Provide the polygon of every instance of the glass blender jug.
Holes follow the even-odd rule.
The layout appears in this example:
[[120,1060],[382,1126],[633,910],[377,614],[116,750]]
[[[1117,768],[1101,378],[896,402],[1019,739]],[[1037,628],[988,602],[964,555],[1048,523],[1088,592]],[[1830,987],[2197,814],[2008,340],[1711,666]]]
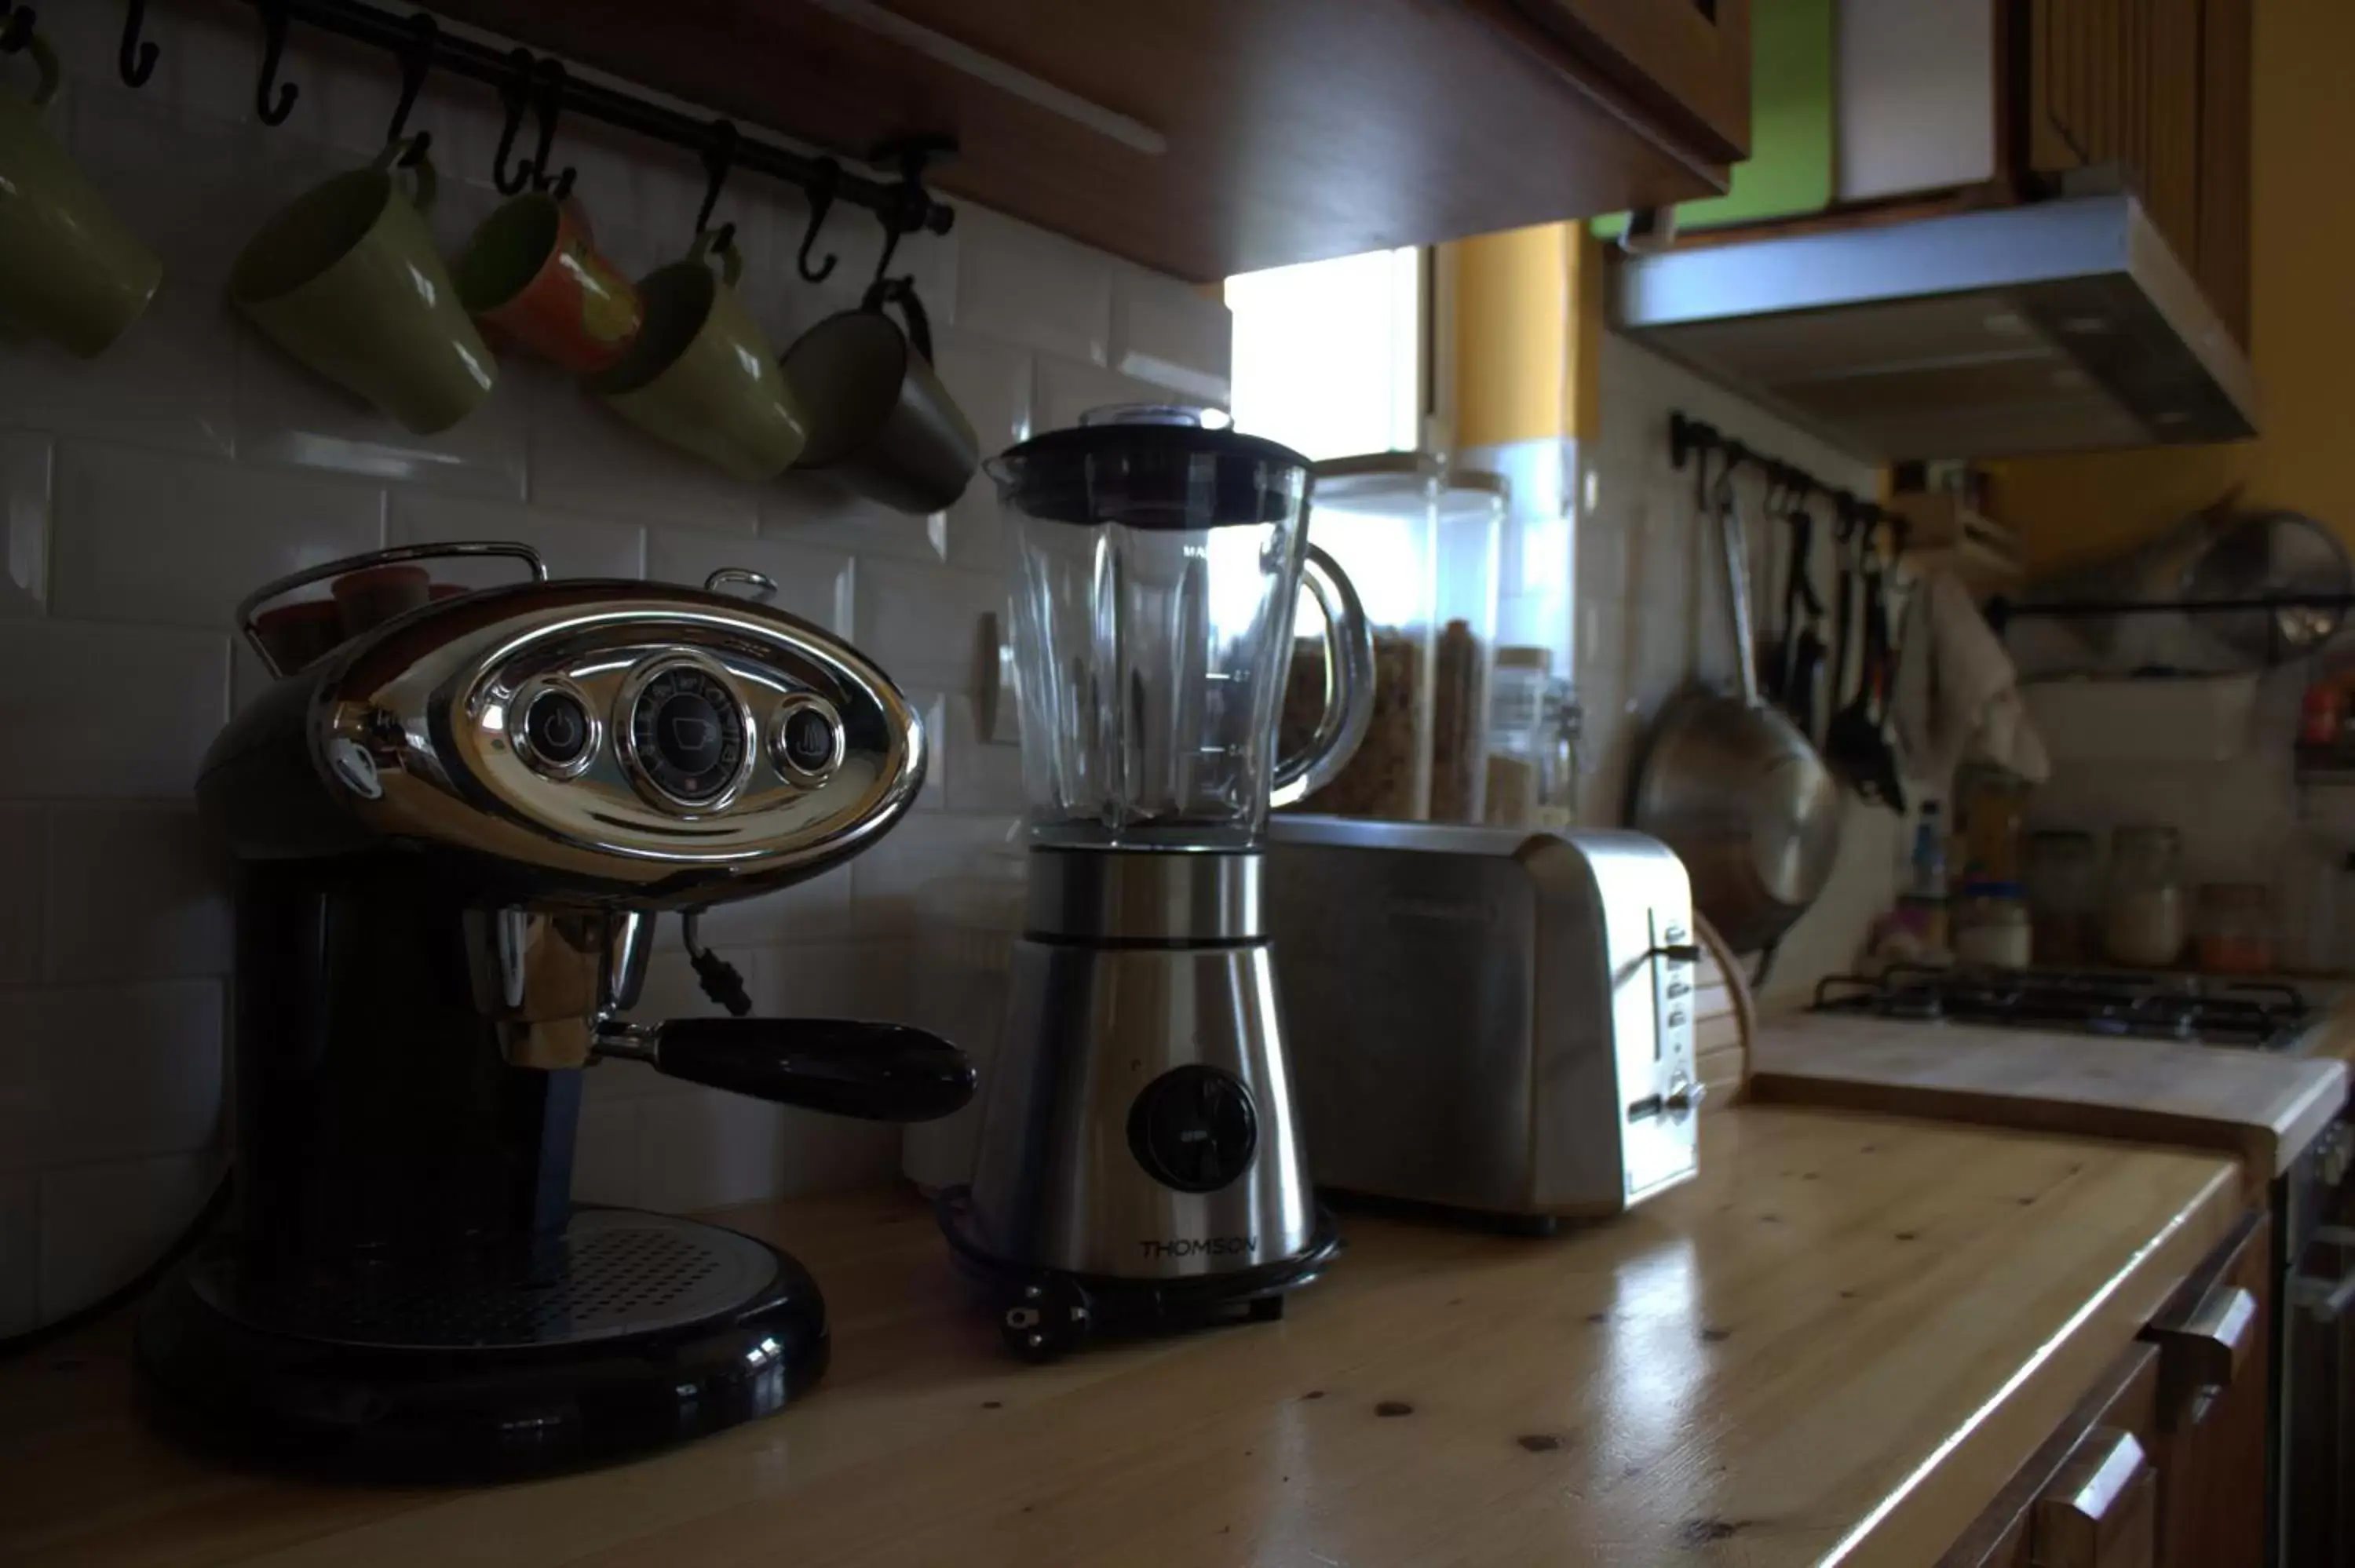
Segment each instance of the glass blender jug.
[[[1373,705],[1374,645],[1357,596],[1341,570],[1306,543],[1306,461],[1190,410],[1140,408],[1100,411],[1076,428],[1042,434],[992,461],[1009,542],[1015,657],[1029,825],[1024,935],[1013,952],[1006,1029],[989,1076],[971,1186],[943,1193],[941,1222],[959,1262],[1003,1290],[1003,1332],[1021,1354],[1050,1356],[1101,1328],[1179,1326],[1206,1315],[1279,1316],[1284,1292],[1314,1277],[1338,1247],[1330,1222],[1317,1212],[1293,1120],[1272,954],[1261,902],[1261,851],[1271,800],[1303,796],[1348,762]],[[1299,588],[1314,593],[1326,622],[1325,711],[1297,755],[1278,758],[1275,732]]]
[[[1043,434],[992,461],[1012,550],[1013,634],[1032,842],[1106,849],[1241,849],[1261,842],[1268,810],[1316,789],[1348,762],[1372,711],[1372,641],[1350,582],[1328,556],[1306,545],[1306,461],[1273,442],[1227,430],[1214,411],[1141,406],[1095,411],[1077,428]],[[1298,756],[1277,759],[1275,728],[1290,657],[1295,594],[1305,585],[1318,601],[1327,630],[1327,691],[1322,719]]]

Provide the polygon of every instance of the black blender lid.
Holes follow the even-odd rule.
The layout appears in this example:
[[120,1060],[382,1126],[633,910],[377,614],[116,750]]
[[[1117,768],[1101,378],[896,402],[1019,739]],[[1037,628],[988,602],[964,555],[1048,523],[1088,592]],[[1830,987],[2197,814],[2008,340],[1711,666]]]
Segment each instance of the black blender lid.
[[[991,460],[986,469],[999,484],[1002,502],[1029,515],[1083,524],[1116,523],[1134,527],[1180,530],[1282,520],[1295,512],[1310,463],[1303,455],[1274,441],[1233,431],[1220,410],[1161,405],[1130,405],[1090,410],[1079,426],[1041,433]],[[1209,483],[1204,486],[1203,458],[1210,461]]]

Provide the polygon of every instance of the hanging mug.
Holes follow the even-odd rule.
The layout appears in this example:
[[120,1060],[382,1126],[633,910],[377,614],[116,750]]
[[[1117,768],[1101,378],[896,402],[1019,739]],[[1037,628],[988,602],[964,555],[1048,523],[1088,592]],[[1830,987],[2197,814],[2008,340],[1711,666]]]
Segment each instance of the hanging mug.
[[788,468],[804,449],[807,424],[802,407],[776,365],[774,350],[734,292],[742,265],[729,227],[699,232],[687,257],[648,274],[637,286],[645,309],[642,326],[621,358],[583,383],[618,413],[658,439],[701,457],[736,478],[751,482],[773,479]]
[[506,202],[476,228],[453,271],[460,302],[472,316],[575,375],[590,375],[616,361],[638,333],[645,311],[637,290],[597,249],[589,224],[577,201],[545,191],[528,191]]
[[[910,279],[877,279],[858,310],[838,313],[812,326],[788,349],[783,363],[785,376],[811,410],[810,436],[797,467],[830,477],[859,495],[902,512],[922,515],[943,510],[962,494],[979,466],[978,437],[934,371],[929,323]],[[899,307],[907,323],[905,331],[884,312],[887,305]]]
[[35,34],[27,45],[40,75],[30,101],[0,89],[0,314],[86,358],[101,353],[143,313],[161,282],[160,260],[123,227],[42,124],[43,112],[55,98],[60,80],[59,62],[46,42]]
[[[483,401],[496,380],[493,357],[457,299],[421,213],[432,206],[438,182],[415,137],[393,142],[367,167],[333,177],[282,209],[250,241],[233,267],[229,291],[235,303],[290,355],[384,411],[416,435],[432,435],[456,423]],[[396,177],[403,166],[414,173],[417,193],[413,204]]]

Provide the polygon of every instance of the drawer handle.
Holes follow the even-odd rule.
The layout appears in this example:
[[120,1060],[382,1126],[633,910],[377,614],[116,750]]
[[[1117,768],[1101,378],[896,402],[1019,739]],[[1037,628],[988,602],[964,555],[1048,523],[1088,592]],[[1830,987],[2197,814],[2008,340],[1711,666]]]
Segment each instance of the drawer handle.
[[2197,1425],[2218,1396],[2232,1384],[2255,1341],[2260,1311],[2255,1297],[2243,1287],[2224,1287],[2208,1292],[2191,1311],[2179,1319],[2150,1325],[2145,1336],[2161,1347],[2162,1409],[2183,1418],[2169,1426]]
[[2155,1473],[2139,1441],[2129,1432],[2115,1427],[2095,1427],[2073,1449],[2050,1489],[2036,1500],[2031,1517],[2030,1562],[2036,1568],[2110,1568],[2111,1564],[2149,1563],[2155,1532]]

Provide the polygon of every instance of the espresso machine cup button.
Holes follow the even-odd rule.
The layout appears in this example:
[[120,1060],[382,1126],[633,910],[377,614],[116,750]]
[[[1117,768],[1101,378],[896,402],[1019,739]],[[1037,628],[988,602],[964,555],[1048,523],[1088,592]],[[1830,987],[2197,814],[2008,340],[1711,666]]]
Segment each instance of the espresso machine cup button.
[[1225,1187],[1249,1168],[1257,1147],[1257,1116],[1249,1089],[1232,1075],[1204,1065],[1175,1068],[1149,1083],[1133,1104],[1128,1130],[1132,1150],[1145,1169],[1163,1184],[1186,1192],[1209,1192]]

